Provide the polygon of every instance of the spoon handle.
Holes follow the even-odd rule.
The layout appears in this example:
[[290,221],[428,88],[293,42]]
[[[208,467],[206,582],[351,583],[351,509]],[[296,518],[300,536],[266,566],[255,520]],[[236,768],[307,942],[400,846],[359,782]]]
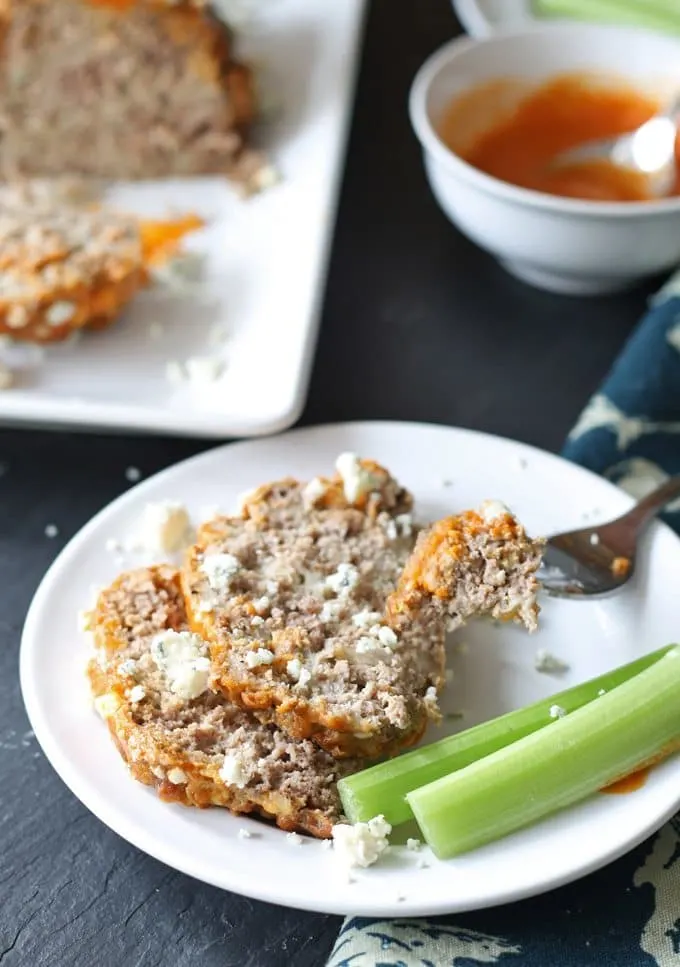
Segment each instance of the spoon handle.
[[619,528],[624,528],[629,532],[637,533],[651,520],[654,515],[673,499],[680,496],[680,475],[676,475],[668,480],[639,501],[629,512],[615,521],[612,526]]
[[663,112],[661,116],[669,117],[671,120],[676,121],[680,112],[680,92],[678,92]]

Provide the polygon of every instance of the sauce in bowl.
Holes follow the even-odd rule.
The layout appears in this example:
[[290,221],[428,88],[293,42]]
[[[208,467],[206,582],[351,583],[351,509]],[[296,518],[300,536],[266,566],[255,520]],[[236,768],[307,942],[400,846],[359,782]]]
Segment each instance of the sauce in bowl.
[[[596,139],[614,137],[630,132],[651,118],[660,108],[657,100],[630,87],[597,80],[588,75],[564,74],[555,77],[536,88],[520,94],[517,82],[498,80],[483,85],[452,101],[440,121],[439,134],[445,144],[461,158],[479,170],[508,183],[552,195],[597,201],[635,202],[650,200],[646,176],[619,167],[606,160],[554,165],[555,158],[562,152]],[[479,120],[473,120],[474,114],[488,115],[490,109],[500,116],[479,131]],[[470,127],[478,129],[467,137],[461,131]],[[679,177],[671,194],[680,195]],[[680,157],[676,141],[676,155]]]

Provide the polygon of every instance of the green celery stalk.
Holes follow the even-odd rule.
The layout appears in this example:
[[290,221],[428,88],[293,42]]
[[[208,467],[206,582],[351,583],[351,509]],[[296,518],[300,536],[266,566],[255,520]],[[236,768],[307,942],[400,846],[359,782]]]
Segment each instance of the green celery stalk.
[[405,796],[412,790],[443,777],[528,735],[550,722],[549,708],[556,703],[570,713],[597,697],[600,690],[609,691],[656,662],[674,646],[670,645],[595,678],[521,709],[513,711],[459,733],[361,771],[339,781],[338,787],[345,813],[350,822],[366,821],[382,813],[393,827],[414,818]]
[[618,0],[533,0],[534,11],[540,16],[551,17],[565,17],[588,21],[596,21],[639,26],[648,29],[680,33],[680,13],[675,0]]
[[675,646],[655,663],[601,697],[503,749],[452,774],[413,791],[407,797],[424,838],[439,858],[448,858],[489,843],[583,799],[642,766],[665,756],[680,747],[680,646]]

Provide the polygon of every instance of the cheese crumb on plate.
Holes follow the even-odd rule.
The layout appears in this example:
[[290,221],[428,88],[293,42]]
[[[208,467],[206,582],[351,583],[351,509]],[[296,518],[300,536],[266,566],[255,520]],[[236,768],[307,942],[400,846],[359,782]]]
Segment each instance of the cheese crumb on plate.
[[165,501],[147,504],[143,514],[139,544],[146,550],[159,552],[168,554],[175,553],[183,549],[192,541],[193,533],[190,519],[187,509],[182,503],[174,501]]
[[367,867],[375,863],[378,859],[388,848],[388,837],[393,829],[381,814],[366,822],[360,822],[352,825],[341,823],[337,824],[333,827],[332,834],[334,845],[334,851],[341,862],[348,867]]
[[170,361],[166,364],[166,379],[174,385],[188,384],[195,388],[200,388],[217,382],[223,374],[225,367],[224,359],[217,355],[211,355],[203,357],[191,357],[182,362],[174,360]]
[[9,367],[2,363],[0,363],[0,390],[4,390],[8,389],[13,385],[14,379],[13,372]]
[[565,662],[545,649],[540,649],[535,653],[534,665],[535,669],[540,672],[546,674],[563,674],[569,670],[570,666]]

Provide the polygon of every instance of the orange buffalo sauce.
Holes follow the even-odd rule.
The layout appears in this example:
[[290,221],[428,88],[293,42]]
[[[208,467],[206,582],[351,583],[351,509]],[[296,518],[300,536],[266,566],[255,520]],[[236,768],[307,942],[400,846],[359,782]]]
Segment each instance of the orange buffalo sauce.
[[638,770],[612,783],[601,790],[602,792],[612,794],[623,794],[632,792],[642,788],[645,784],[649,775],[650,769],[647,767]]
[[657,754],[650,757],[646,762],[633,772],[599,790],[606,793],[629,793],[642,787],[646,782],[652,767],[663,761],[668,757],[680,751],[680,739],[675,739],[664,746]]
[[138,0],[88,0],[94,6],[100,6],[109,7],[123,11],[127,10],[136,4]]
[[[585,162],[557,167],[553,162],[558,154],[592,140],[617,136],[629,132],[645,122],[659,110],[659,103],[654,99],[623,85],[618,86],[580,74],[567,74],[558,76],[528,92],[512,79],[492,81],[455,99],[444,113],[439,126],[440,138],[457,154],[479,170],[511,184],[558,196],[601,201],[643,201],[649,198],[645,176],[624,170],[607,161]],[[479,114],[497,118],[480,131]],[[672,193],[680,194],[680,178]]]
[[155,266],[163,264],[175,255],[180,247],[182,239],[191,232],[204,227],[205,223],[199,216],[192,214],[187,215],[170,221],[157,221],[143,220],[140,224],[140,230],[144,262],[149,266]]

